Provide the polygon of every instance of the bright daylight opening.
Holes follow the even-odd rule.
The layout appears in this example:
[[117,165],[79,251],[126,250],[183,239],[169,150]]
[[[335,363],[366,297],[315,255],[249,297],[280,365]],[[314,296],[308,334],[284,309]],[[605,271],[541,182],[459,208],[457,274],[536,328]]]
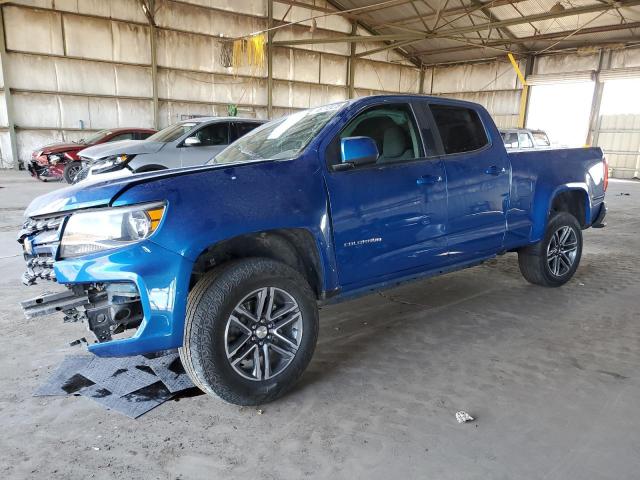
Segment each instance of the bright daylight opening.
[[626,115],[631,114],[636,115],[640,115],[640,78],[631,79],[611,80],[606,82],[605,84],[600,112],[600,115]]
[[546,131],[553,146],[579,147],[584,145],[587,137],[589,125],[590,110],[594,87],[594,82],[583,82],[548,85],[537,85],[532,87],[526,128],[539,129]]

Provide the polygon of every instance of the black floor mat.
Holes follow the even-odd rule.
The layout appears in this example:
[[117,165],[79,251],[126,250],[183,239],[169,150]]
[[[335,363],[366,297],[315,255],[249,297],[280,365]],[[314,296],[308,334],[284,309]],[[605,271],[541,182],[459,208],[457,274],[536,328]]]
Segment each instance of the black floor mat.
[[142,356],[119,358],[102,358],[89,355],[75,355],[66,357],[48,381],[36,390],[33,396],[72,395],[79,395],[93,400],[109,409],[117,411],[131,418],[136,418],[171,398],[177,393],[194,387],[181,365],[177,352],[149,358]]

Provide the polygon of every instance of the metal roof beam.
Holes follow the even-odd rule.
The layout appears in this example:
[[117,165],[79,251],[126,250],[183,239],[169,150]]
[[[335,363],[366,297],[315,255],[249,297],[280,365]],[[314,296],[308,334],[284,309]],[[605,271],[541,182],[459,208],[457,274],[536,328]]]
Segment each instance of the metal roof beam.
[[[354,42],[399,41],[449,37],[469,33],[479,32],[484,30],[493,29],[529,23],[590,13],[600,12],[616,8],[630,7],[640,5],[640,0],[620,0],[614,4],[595,4],[567,9],[561,12],[548,12],[540,14],[497,21],[428,33],[423,35],[411,34],[387,34],[367,36],[357,36],[357,35],[289,40],[274,42],[274,45],[291,45]],[[521,43],[522,38],[502,39],[500,44],[511,43]],[[530,41],[537,37],[529,37],[526,41]],[[580,31],[588,31],[587,28]]]
[[456,28],[435,33],[426,37],[449,36],[455,34],[471,33],[488,29],[512,26],[541,21],[566,17],[590,13],[595,13],[617,8],[625,8],[640,5],[640,0],[620,0],[613,4],[596,4],[566,9],[559,12],[549,12],[527,16],[490,22],[482,24]]
[[[437,17],[437,12],[434,14],[419,15],[403,18],[403,19],[387,22],[383,22],[372,24],[373,27],[380,26],[387,26],[400,25],[408,23],[412,23],[423,19],[426,20],[430,20]],[[482,7],[489,8],[513,4],[523,2],[529,0],[495,0],[482,3]],[[444,10],[439,13],[441,18],[457,15],[465,15],[468,10],[464,7],[456,7],[450,9]]]
[[412,52],[412,54],[419,57],[439,54],[460,52],[461,51],[466,51],[470,49],[478,49],[513,44],[518,44],[556,39],[565,37],[569,35],[576,36],[622,30],[640,28],[640,22],[632,22],[634,23],[619,24],[564,31],[526,37],[522,37],[513,39],[505,39],[497,40],[484,44],[480,44],[451,47],[442,49],[427,50]]

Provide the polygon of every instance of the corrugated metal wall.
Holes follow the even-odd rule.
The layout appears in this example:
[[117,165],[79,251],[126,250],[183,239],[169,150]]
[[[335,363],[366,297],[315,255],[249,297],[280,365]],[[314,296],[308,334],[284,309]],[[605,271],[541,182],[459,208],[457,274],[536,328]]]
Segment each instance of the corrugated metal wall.
[[[7,52],[4,70],[12,95],[19,157],[26,160],[33,149],[47,143],[81,138],[93,130],[121,126],[154,126],[151,29],[138,0],[19,0],[2,6]],[[220,36],[234,37],[265,29],[267,25],[267,0],[157,0],[155,32],[159,126],[163,127],[189,115],[225,115],[229,103],[237,104],[241,115],[263,118],[267,116],[267,69],[243,67],[236,71],[222,66]],[[356,60],[354,72],[355,96],[391,92],[432,94],[474,101],[486,106],[500,127],[517,126],[522,86],[507,59],[473,64],[425,67],[423,84],[420,85],[420,71],[397,53],[387,50]],[[274,53],[273,116],[277,117],[295,110],[348,98],[347,69],[350,46],[344,43],[275,48]],[[571,54],[536,57],[534,73],[538,75],[596,69],[597,54],[579,55]],[[7,114],[4,101],[5,89],[0,75],[0,167],[11,167]],[[350,21],[337,15],[317,19],[315,30],[321,36],[337,36],[352,32]],[[273,3],[275,20],[296,21],[310,17],[318,12],[277,2]],[[300,24],[279,29],[275,40],[297,39],[310,36],[310,20]],[[633,53],[623,50],[613,54],[611,68],[640,66],[639,49]],[[633,160],[610,156],[612,166],[627,169]],[[626,131],[615,137],[615,142],[632,145]],[[357,53],[376,48],[381,44],[357,44]],[[601,135],[600,145],[611,151],[610,136]],[[315,0],[316,5],[329,8],[328,4]],[[520,68],[525,72],[525,61],[520,61]],[[367,33],[358,28],[359,36]]]
[[[7,52],[6,72],[13,99],[19,158],[27,159],[33,149],[47,143],[84,137],[92,130],[122,126],[150,127],[154,124],[151,43],[151,30],[138,0],[21,0],[2,6]],[[243,67],[236,71],[221,65],[220,58],[220,37],[238,37],[267,28],[267,2],[263,0],[156,0],[156,43],[159,126],[163,127],[189,115],[225,115],[229,103],[238,104],[240,115],[267,118],[267,69]],[[344,43],[305,46],[276,48],[274,53],[273,116],[277,117],[292,111],[348,98],[347,59],[351,49]],[[356,61],[355,86],[358,95],[374,91],[418,93],[419,70],[395,52],[384,51]],[[315,29],[323,36],[338,36],[351,32],[351,23],[342,17],[330,16],[317,19]],[[312,17],[318,11],[277,3],[273,4],[275,20],[296,21]],[[0,167],[11,167],[4,97],[0,97]],[[276,41],[309,36],[311,21],[277,30]],[[358,45],[358,52],[381,46],[373,43]],[[316,0],[315,5],[328,8],[329,4]]]
[[[502,128],[516,127],[518,123],[522,86],[515,71],[506,58],[504,60],[482,63],[427,68],[425,75],[424,93],[443,96],[476,102],[482,104],[492,115],[497,125]],[[525,69],[525,62],[521,61],[518,66],[524,73]]]
[[640,177],[640,114],[621,114],[619,115],[602,115],[598,140],[598,146],[601,146],[607,157],[612,175],[618,178],[636,178]]

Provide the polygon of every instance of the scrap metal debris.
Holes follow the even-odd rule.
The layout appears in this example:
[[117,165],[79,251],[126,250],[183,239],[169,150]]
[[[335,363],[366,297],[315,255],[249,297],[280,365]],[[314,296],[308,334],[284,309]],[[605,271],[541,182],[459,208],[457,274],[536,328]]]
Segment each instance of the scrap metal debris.
[[33,396],[59,396],[78,395],[91,399],[109,409],[117,411],[131,418],[137,418],[164,402],[174,397],[177,393],[194,387],[182,366],[178,355],[175,351],[151,357],[141,356],[121,358],[103,358],[86,355],[77,355],[67,356],[46,383],[36,390]]
[[467,422],[474,421],[475,419],[465,411],[458,411],[455,416],[458,423],[462,424]]

